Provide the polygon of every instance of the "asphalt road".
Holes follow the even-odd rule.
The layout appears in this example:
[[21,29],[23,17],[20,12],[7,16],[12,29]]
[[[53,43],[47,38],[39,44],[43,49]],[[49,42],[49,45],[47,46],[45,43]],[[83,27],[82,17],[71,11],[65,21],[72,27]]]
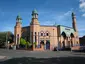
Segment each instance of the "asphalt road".
[[46,58],[59,57],[75,57],[73,56],[78,57],[85,57],[85,53],[81,52],[77,52],[65,51],[34,51],[20,50],[10,50],[4,49],[0,49],[0,56],[5,56],[7,60],[8,59],[15,58],[19,57],[17,58],[22,57],[29,57],[42,58]]
[[0,49],[0,64],[64,64],[62,63],[67,64],[81,64],[81,63],[85,64],[85,53],[79,52],[64,51],[34,51],[20,50],[14,50]]

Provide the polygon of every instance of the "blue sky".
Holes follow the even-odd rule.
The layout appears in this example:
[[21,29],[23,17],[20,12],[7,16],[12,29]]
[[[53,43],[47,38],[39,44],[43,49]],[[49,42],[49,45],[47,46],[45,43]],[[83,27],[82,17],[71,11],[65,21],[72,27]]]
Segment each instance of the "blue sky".
[[31,14],[33,9],[37,9],[39,16],[39,21],[41,25],[53,25],[56,21],[56,24],[58,24],[72,27],[72,20],[71,15],[72,11],[74,11],[76,15],[77,21],[77,26],[79,33],[80,38],[81,36],[85,35],[85,24],[84,26],[85,22],[85,0],[0,0],[0,31],[10,31],[14,32],[14,28],[16,21],[16,17],[19,13],[20,15],[21,16],[23,20],[22,21],[22,26],[28,26],[31,20]]

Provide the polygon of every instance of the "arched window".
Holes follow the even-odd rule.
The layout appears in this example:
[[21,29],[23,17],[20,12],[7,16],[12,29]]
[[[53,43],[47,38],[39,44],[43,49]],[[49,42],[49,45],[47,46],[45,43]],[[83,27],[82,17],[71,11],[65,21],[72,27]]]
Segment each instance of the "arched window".
[[46,32],[46,36],[49,36],[48,32],[47,34]]
[[48,31],[45,32],[47,37],[48,35],[49,37],[49,32]]
[[44,31],[40,31],[40,36],[44,36]]
[[41,36],[43,36],[43,33],[41,33]]

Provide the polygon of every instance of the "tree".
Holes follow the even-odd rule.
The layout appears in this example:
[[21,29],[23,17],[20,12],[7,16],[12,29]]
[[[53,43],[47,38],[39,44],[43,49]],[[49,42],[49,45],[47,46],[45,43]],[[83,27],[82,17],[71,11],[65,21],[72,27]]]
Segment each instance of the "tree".
[[21,38],[20,39],[20,44],[22,45],[26,45],[27,44],[25,39]]
[[36,47],[37,43],[36,42],[33,43]]
[[0,32],[0,47],[5,46],[6,42],[6,40],[12,42],[13,42],[13,37],[15,36],[11,33],[13,32],[8,31],[6,32]]

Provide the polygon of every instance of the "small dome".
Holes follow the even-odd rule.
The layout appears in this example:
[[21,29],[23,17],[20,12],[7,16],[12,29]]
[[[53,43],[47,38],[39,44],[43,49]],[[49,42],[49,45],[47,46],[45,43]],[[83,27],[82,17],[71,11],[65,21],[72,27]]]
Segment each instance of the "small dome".
[[76,13],[72,12],[72,16],[75,16],[75,14]]
[[22,20],[22,19],[19,14],[16,19],[17,20]]
[[35,8],[32,12],[32,14],[38,14],[37,10]]

